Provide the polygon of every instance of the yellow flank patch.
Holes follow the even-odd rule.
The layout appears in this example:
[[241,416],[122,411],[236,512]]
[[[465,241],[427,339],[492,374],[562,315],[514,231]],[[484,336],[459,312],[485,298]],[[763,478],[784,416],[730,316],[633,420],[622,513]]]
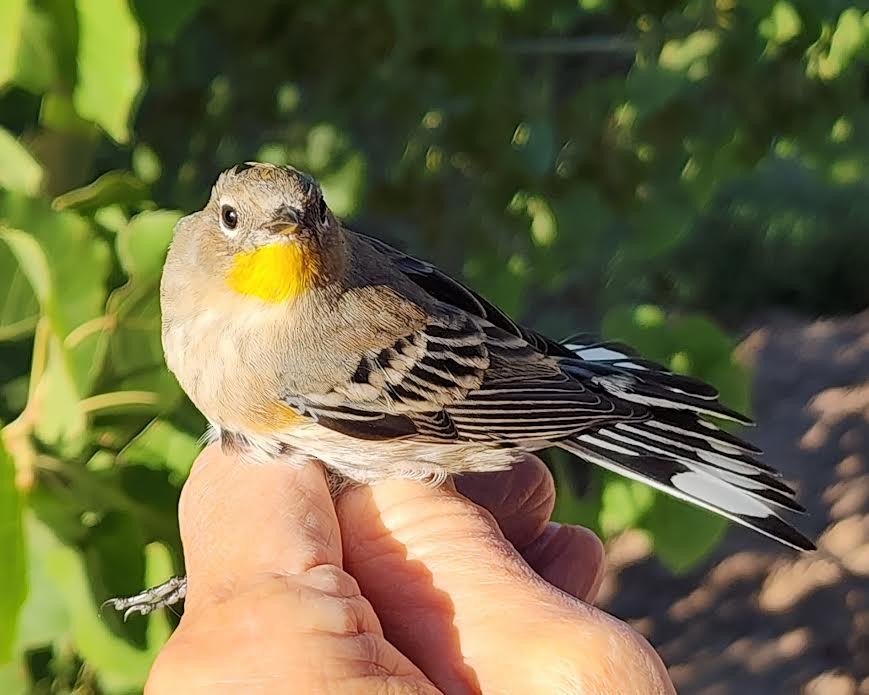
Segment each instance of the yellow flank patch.
[[277,303],[289,300],[301,294],[309,288],[314,274],[314,268],[310,259],[298,243],[272,243],[255,250],[238,254],[234,257],[232,266],[227,276],[227,283],[230,288],[243,295],[256,297],[266,302]]
[[271,434],[288,431],[297,424],[308,419],[299,414],[283,402],[275,401],[258,411],[249,425],[251,429],[262,434]]

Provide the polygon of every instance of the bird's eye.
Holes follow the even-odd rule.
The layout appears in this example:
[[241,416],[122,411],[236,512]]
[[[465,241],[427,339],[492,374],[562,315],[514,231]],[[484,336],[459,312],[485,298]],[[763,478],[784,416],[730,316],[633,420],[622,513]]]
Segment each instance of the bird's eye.
[[326,204],[324,199],[320,196],[319,205],[319,215],[321,224],[325,224],[327,220],[328,208]]
[[234,230],[238,224],[238,213],[236,209],[229,205],[223,205],[221,208],[221,219],[223,226],[230,230]]

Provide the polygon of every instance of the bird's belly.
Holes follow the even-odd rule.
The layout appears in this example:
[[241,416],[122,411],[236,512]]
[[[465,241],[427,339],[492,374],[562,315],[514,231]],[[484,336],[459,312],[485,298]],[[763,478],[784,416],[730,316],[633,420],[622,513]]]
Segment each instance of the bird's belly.
[[246,436],[255,452],[268,458],[276,454],[283,445],[321,460],[330,470],[356,482],[368,483],[390,478],[416,479],[440,483],[451,474],[503,470],[512,466],[525,452],[519,448],[498,448],[478,443],[429,443],[403,439],[376,441],[357,439],[309,422],[288,429],[278,435]]

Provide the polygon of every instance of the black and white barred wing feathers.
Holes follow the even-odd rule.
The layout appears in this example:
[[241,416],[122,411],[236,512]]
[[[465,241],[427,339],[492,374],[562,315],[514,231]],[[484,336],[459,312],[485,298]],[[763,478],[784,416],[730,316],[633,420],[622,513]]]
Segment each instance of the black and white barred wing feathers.
[[602,423],[645,418],[645,408],[612,399],[599,389],[591,389],[562,370],[558,361],[539,352],[523,339],[506,332],[482,318],[459,312],[434,318],[424,328],[398,340],[388,347],[362,356],[349,382],[334,387],[329,393],[288,398],[288,402],[329,428],[363,439],[389,439],[411,437],[430,442],[452,443],[477,441],[494,445],[523,444],[531,450]]
[[[353,379],[359,388],[328,396],[333,401],[301,404],[324,425],[357,437],[372,439],[415,438],[428,442],[474,442],[494,446],[520,446],[530,450],[555,445],[606,468],[713,511],[798,549],[813,549],[813,544],[779,517],[779,510],[802,512],[790,489],[773,469],[757,460],[758,449],[716,425],[713,418],[749,424],[751,420],[719,403],[717,390],[694,378],[676,374],[644,358],[626,346],[580,334],[560,343],[519,325],[479,295],[427,263],[411,257],[377,240],[364,238],[387,261],[448,310],[451,320],[439,320],[377,355],[365,355]],[[371,397],[359,401],[360,389]]]

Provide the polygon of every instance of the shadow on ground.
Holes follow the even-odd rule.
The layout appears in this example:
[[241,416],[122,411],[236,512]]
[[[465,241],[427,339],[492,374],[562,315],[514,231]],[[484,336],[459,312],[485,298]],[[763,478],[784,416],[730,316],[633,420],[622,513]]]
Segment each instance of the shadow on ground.
[[804,322],[788,317],[773,317],[752,331],[739,348],[739,359],[754,368],[754,415],[760,426],[747,437],[766,451],[765,458],[797,485],[800,501],[807,507],[810,516],[798,520],[802,529],[818,541],[819,552],[800,556],[742,528],[731,528],[723,544],[709,560],[689,574],[675,578],[648,556],[648,548],[642,536],[627,534],[614,541],[609,553],[610,571],[602,593],[602,606],[640,629],[664,657],[678,691],[684,695],[774,694],[847,695],[869,692],[869,311],[849,319]]

